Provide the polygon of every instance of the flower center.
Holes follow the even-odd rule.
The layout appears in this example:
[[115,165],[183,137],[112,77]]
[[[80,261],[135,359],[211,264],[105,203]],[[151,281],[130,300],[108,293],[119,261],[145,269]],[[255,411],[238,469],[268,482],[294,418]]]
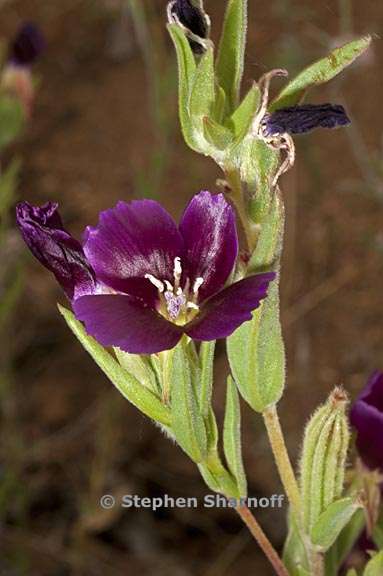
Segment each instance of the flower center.
[[178,324],[185,324],[193,318],[199,310],[197,303],[199,290],[205,279],[198,277],[195,281],[191,291],[190,288],[190,279],[186,280],[184,288],[180,286],[182,274],[182,267],[181,260],[178,256],[174,261],[173,275],[174,281],[173,285],[167,280],[161,281],[149,273],[144,276],[157,288],[159,296],[159,302],[158,311],[164,316],[171,321]]

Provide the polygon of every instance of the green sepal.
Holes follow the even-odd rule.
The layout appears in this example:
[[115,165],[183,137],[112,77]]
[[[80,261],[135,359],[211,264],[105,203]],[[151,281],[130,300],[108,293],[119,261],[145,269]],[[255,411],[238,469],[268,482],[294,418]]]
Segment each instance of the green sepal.
[[216,97],[212,114],[212,119],[216,121],[217,123],[221,124],[224,120],[225,116],[226,100],[226,96],[225,92],[221,86],[216,86]]
[[383,551],[380,551],[369,561],[364,571],[363,576],[382,576],[383,572]]
[[269,285],[268,296],[254,312],[252,320],[244,323],[227,339],[227,346],[229,361],[232,373],[241,395],[255,411],[261,413],[268,407],[278,402],[283,394],[285,382],[285,352],[279,314],[279,300],[278,279]]
[[284,210],[284,203],[279,191],[276,189],[272,196],[269,212],[264,218],[260,227],[256,248],[251,257],[248,267],[249,273],[253,273],[268,270],[273,267],[279,258],[282,247],[282,239],[284,228],[285,217]]
[[309,567],[309,561],[304,541],[303,542],[301,531],[298,526],[294,516],[290,511],[289,516],[289,531],[285,542],[283,554],[283,561],[287,569],[290,576],[310,576]]
[[0,99],[0,150],[12,143],[21,133],[24,127],[25,119],[25,114],[21,102],[16,97],[12,97],[6,94],[1,94]]
[[174,44],[176,50],[178,66],[178,72],[179,86],[178,90],[179,114],[181,128],[185,141],[189,147],[198,152],[199,148],[194,139],[193,128],[189,112],[189,102],[196,69],[196,62],[188,40],[185,34],[181,28],[175,24],[168,24],[167,27]]
[[124,352],[118,348],[113,348],[117,359],[121,366],[137,379],[141,384],[157,395],[159,395],[160,391],[156,377],[151,364],[149,356],[142,356],[135,354],[131,354]]
[[198,465],[201,474],[208,487],[212,489],[213,491],[224,494],[226,497],[239,499],[240,495],[236,481],[230,473],[223,465],[217,451],[212,450],[209,454],[206,460]]
[[212,145],[216,149],[224,151],[230,146],[233,140],[233,135],[231,131],[222,125],[216,122],[207,116],[203,118],[203,134],[208,143]]
[[348,66],[368,48],[371,42],[371,36],[365,36],[344,45],[335,49],[326,57],[310,65],[294,78],[280,93],[272,103],[269,110],[272,111],[299,103],[307,90],[313,86],[325,83],[332,79]]
[[207,437],[204,420],[200,410],[199,402],[196,396],[196,391],[193,385],[191,372],[190,361],[185,351],[185,342],[181,341],[171,352],[172,355],[169,367],[169,375],[171,395],[171,428],[178,443],[194,462],[199,463],[203,462],[207,455]]
[[241,180],[247,183],[250,190],[253,194],[250,200],[249,213],[251,218],[254,223],[261,223],[270,209],[270,205],[272,198],[272,181],[279,165],[280,153],[274,150],[261,140],[252,136],[248,136],[244,142],[241,151]]
[[193,124],[197,123],[196,129],[200,129],[200,124],[204,116],[210,116],[214,107],[215,99],[215,82],[213,46],[211,44],[202,57],[198,65],[194,74],[190,95],[189,106],[189,113]]
[[343,529],[349,522],[357,510],[361,508],[361,504],[351,497],[347,497],[333,502],[321,513],[318,519],[315,523],[311,531],[311,540],[313,545],[319,548],[321,552],[326,552],[334,543]]
[[365,515],[363,510],[357,510],[348,523],[343,529],[336,541],[326,554],[326,575],[331,576],[337,576],[339,567],[342,566],[354,547],[360,536],[365,526]]
[[232,130],[236,139],[241,142],[249,131],[260,102],[260,91],[258,85],[254,82],[252,86],[240,104],[236,109],[228,120],[227,124]]
[[86,333],[84,326],[77,320],[72,312],[60,305],[58,305],[59,310],[69,327],[85,349],[109,379],[115,386],[123,396],[127,399],[143,413],[150,418],[168,427],[171,422],[171,418],[169,409],[163,405],[158,397],[145,387],[140,384],[135,377],[130,374],[117,362],[113,356],[94,339]]
[[357,571],[353,568],[349,570],[348,571],[346,575],[347,576],[358,576],[358,575]]
[[216,66],[218,82],[225,92],[227,97],[227,111],[229,115],[234,111],[238,104],[239,99],[241,82],[244,68],[244,62],[247,28],[247,0],[229,0],[227,5]]
[[223,439],[224,443],[224,454],[230,471],[236,480],[240,497],[247,497],[247,481],[242,458],[241,427],[241,421],[240,404],[238,392],[234,382],[230,375],[227,380],[227,389]]

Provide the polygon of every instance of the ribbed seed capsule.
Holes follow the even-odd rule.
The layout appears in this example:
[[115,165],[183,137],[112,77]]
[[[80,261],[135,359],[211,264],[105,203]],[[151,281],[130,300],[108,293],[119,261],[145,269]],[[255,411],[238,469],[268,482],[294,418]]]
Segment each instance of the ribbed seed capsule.
[[301,461],[301,476],[300,480],[304,514],[304,522],[305,530],[309,533],[321,513],[335,500],[341,496],[344,479],[345,464],[349,440],[349,433],[346,409],[348,402],[346,393],[340,388],[336,388],[329,397],[328,401],[315,412],[306,428]]

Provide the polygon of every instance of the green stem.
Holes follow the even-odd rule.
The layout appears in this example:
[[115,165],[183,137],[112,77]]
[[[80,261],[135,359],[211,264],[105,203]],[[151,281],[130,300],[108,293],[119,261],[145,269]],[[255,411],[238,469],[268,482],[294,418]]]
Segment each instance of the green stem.
[[245,506],[237,506],[236,510],[239,515],[262,550],[270,562],[278,576],[289,576],[288,572],[281,559],[268,538],[259,524],[248,508]]
[[162,371],[162,402],[167,406],[169,406],[171,390],[170,379],[171,361],[172,363],[173,350],[166,350],[166,351],[159,353]]
[[268,435],[279,474],[282,483],[290,503],[299,520],[301,516],[301,500],[299,488],[291,462],[288,453],[278,415],[276,406],[275,405],[268,408],[263,412],[263,416]]
[[324,557],[322,553],[312,551],[311,558],[310,557],[311,572],[312,576],[324,576],[325,572],[325,570]]

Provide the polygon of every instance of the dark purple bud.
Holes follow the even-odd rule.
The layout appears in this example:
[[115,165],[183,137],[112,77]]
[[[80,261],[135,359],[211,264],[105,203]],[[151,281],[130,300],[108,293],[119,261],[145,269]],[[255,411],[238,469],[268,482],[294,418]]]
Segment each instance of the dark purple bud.
[[17,66],[31,66],[37,59],[45,48],[45,40],[39,28],[34,23],[26,23],[19,30],[10,48],[9,59],[11,63]]
[[357,430],[357,436],[356,445],[360,456],[365,464],[372,469],[378,469],[383,472],[383,372],[376,371],[369,379],[366,386],[353,405],[351,410],[350,419],[352,426]]
[[343,106],[330,104],[317,105],[309,104],[289,107],[280,109],[270,114],[266,115],[262,123],[264,135],[268,137],[284,133],[295,134],[305,133],[317,128],[334,128],[349,125],[350,121]]
[[22,202],[17,205],[16,212],[17,223],[24,240],[35,257],[48,269],[53,273],[65,292],[69,299],[88,294],[92,294],[95,290],[96,285],[94,273],[84,254],[81,244],[70,235],[64,228],[59,214],[57,210],[57,203],[49,202],[40,207],[33,206],[27,202]]
[[[208,16],[207,16],[200,7],[194,4],[192,0],[174,0],[169,3],[169,12],[171,16],[177,20],[189,31],[194,35],[202,39],[207,39],[209,34]],[[190,45],[194,53],[199,54],[203,53],[204,49],[203,45],[191,38],[189,38]]]

